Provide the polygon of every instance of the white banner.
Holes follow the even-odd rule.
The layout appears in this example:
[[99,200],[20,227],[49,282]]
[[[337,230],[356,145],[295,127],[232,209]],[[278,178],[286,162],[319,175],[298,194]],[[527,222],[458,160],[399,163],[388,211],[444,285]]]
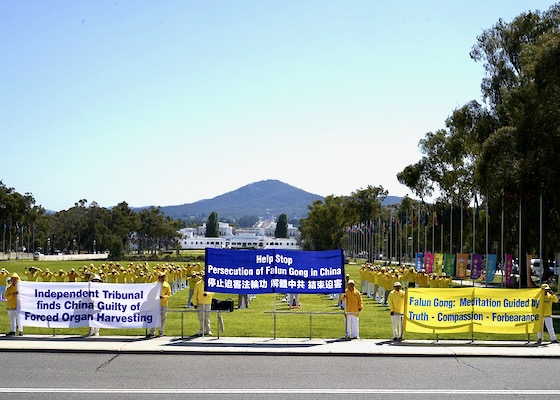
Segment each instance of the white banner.
[[18,315],[21,326],[56,328],[92,327],[107,328],[145,328],[158,327],[160,323],[160,297],[161,283],[135,284],[117,284],[90,282],[41,282],[19,281],[18,286]]

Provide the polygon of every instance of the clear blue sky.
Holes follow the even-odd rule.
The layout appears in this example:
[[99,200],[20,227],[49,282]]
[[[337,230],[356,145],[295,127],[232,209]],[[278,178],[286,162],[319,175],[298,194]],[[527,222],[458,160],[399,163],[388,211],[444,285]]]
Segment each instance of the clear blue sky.
[[393,195],[411,194],[395,177],[404,167],[421,159],[417,144],[426,132],[439,130],[454,109],[473,99],[479,99],[483,68],[468,57],[478,35],[502,18],[507,21],[527,10],[547,10],[554,1],[471,0],[451,1],[357,1],[301,0],[253,1],[138,0],[88,1],[0,0],[0,180],[20,193],[32,192],[38,204],[52,211],[66,209],[82,198],[108,208],[124,200],[132,206],[183,204],[210,198],[259,180],[276,179],[318,195],[345,195],[369,185],[381,185]]

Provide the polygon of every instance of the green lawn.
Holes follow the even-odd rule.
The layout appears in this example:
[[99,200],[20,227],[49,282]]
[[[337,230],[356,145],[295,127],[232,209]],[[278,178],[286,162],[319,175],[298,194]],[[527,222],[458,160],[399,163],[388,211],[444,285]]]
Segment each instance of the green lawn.
[[[238,337],[274,337],[274,315],[270,312],[274,310],[282,312],[276,315],[276,337],[310,337],[310,316],[304,312],[337,313],[312,315],[311,329],[313,338],[339,338],[345,335],[344,317],[341,309],[335,306],[336,301],[329,299],[329,295],[299,295],[301,308],[291,310],[281,295],[266,294],[256,296],[248,309],[237,309],[232,313],[223,313],[225,329],[221,336]],[[364,308],[360,315],[360,336],[365,339],[382,338],[391,338],[391,323],[388,308],[380,305],[364,296]],[[191,309],[187,312],[169,312],[165,331],[167,336],[181,336],[182,327],[185,337],[198,332],[199,326],[196,313]],[[68,271],[72,268],[80,268],[83,264],[69,261],[59,262],[37,262],[21,261],[5,261],[0,263],[0,268],[6,268],[10,273],[17,272],[24,278],[22,273],[24,268],[34,265],[44,270],[48,268],[54,272],[63,269]],[[169,310],[185,311],[188,297],[188,290],[182,290],[170,299]],[[474,335],[475,340],[526,340],[528,335],[478,334]],[[145,335],[145,329],[101,329],[100,335]],[[7,332],[9,328],[9,320],[6,310],[6,302],[1,302],[0,307],[0,332]],[[55,329],[54,334],[86,335],[88,328],[77,329]],[[346,265],[346,270],[357,283],[359,288],[359,264]],[[29,334],[53,334],[53,329],[25,327],[25,332]],[[439,339],[471,339],[471,334],[448,334],[439,335]],[[405,334],[407,339],[436,339],[435,335],[417,334]],[[211,322],[214,335],[217,335],[217,316],[213,313]],[[217,293],[216,297],[220,299],[233,298],[237,306],[237,296]],[[556,329],[560,332],[560,324],[555,320]],[[536,335],[531,335],[531,340],[536,340]],[[102,262],[94,262],[95,266]],[[549,336],[545,332],[545,340]],[[126,261],[120,264],[127,265]]]

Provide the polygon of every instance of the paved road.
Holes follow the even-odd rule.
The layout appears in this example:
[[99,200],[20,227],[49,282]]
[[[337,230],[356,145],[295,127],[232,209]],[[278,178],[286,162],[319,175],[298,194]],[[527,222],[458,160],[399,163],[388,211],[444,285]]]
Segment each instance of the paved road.
[[560,395],[558,358],[417,357],[287,356],[278,355],[134,354],[15,353],[0,353],[0,368],[2,379],[0,398],[19,399],[94,399],[186,399],[343,399],[351,395],[353,399],[481,399],[557,399]]

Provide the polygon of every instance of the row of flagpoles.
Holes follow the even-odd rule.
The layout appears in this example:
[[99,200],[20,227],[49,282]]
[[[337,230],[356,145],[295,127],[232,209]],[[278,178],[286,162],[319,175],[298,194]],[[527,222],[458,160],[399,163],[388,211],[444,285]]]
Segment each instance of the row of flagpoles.
[[[441,208],[440,220],[435,209],[431,212],[425,205],[411,208],[407,212],[394,215],[392,209],[389,216],[345,227],[342,246],[346,254],[356,257],[364,257],[371,261],[375,260],[394,261],[401,263],[417,264],[417,254],[435,254],[435,227],[440,226],[440,254],[444,254],[444,241],[445,207]],[[500,250],[498,254],[497,241],[493,244],[494,253],[490,253],[489,228],[489,214],[488,203],[485,204],[485,245],[486,263],[495,258],[494,267],[500,254],[499,265],[504,266],[503,270],[505,274],[509,268],[507,263],[510,259],[513,266],[513,255],[504,253],[504,199],[502,195],[501,207],[500,236]],[[449,250],[448,254],[463,254],[464,234],[464,220],[465,208],[468,216],[469,208],[461,204],[460,217],[460,230],[459,247],[454,251],[453,242],[453,204],[451,204],[449,215]],[[472,243],[471,264],[473,259],[477,260],[476,235],[476,224],[478,217],[478,202],[475,195],[475,205],[472,210],[474,214],[472,220]],[[520,265],[521,261],[520,255],[527,252],[522,246],[522,200],[519,198],[518,211],[518,234],[517,253]],[[539,259],[542,260],[542,194],[539,198]],[[428,229],[431,221],[432,242],[431,253],[428,248]],[[528,278],[528,285],[530,285],[530,262],[527,266]],[[543,275],[541,270],[541,281]],[[519,284],[521,288],[521,278]]]

